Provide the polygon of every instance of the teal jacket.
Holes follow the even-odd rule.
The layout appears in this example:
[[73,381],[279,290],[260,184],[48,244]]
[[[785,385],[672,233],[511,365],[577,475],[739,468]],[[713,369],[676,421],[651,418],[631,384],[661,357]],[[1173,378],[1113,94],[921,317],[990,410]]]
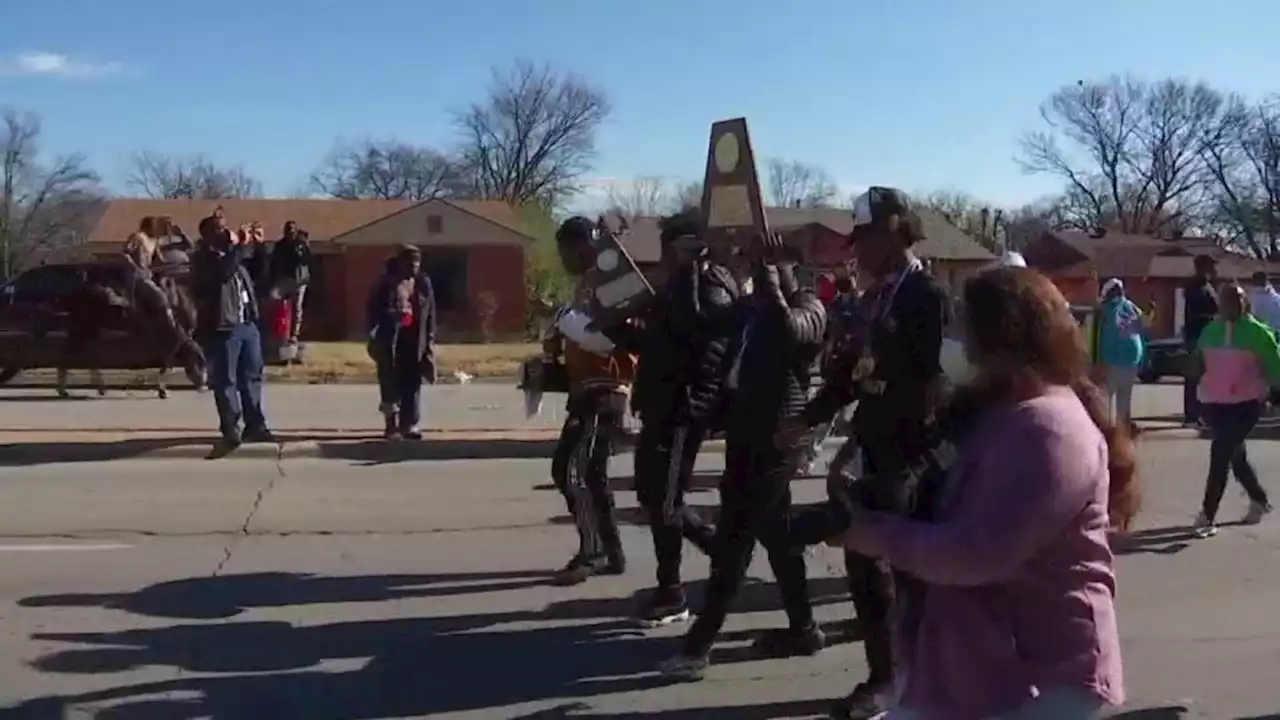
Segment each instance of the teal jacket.
[[1145,353],[1141,312],[1134,303],[1123,297],[1117,297],[1103,303],[1100,315],[1099,342],[1099,359],[1103,365],[1115,367],[1137,367],[1142,365]]

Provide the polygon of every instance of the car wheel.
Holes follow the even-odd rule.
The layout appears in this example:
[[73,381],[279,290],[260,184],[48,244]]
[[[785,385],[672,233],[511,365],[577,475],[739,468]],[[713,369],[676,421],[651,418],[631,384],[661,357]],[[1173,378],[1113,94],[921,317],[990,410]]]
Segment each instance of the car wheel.
[[14,367],[11,367],[0,370],[0,386],[8,383],[12,380],[21,372],[21,368]]
[[1159,381],[1160,377],[1159,373],[1153,370],[1144,370],[1139,373],[1138,378],[1141,383],[1154,383]]

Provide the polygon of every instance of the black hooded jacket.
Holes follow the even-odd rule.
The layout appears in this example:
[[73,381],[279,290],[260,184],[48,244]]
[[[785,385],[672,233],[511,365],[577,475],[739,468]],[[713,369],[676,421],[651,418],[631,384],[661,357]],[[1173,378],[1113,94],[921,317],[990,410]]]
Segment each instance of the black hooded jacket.
[[[951,304],[944,289],[926,272],[914,272],[905,277],[890,306],[873,318],[868,311],[865,341],[846,347],[827,373],[824,385],[805,409],[804,418],[807,424],[815,425],[828,420],[841,408],[858,399],[859,403],[854,418],[854,432],[863,444],[878,448],[898,448],[905,456],[921,452],[923,448],[902,446],[913,445],[931,419],[945,393],[945,379],[939,363],[942,339],[951,319]],[[857,368],[867,344],[874,363],[868,376],[861,378]],[[876,292],[868,292],[864,300],[867,308],[874,304]]]
[[645,422],[712,423],[719,408],[728,352],[734,333],[734,307],[740,295],[739,285],[727,268],[713,263],[699,262],[672,276],[643,315],[639,324],[615,327],[605,333],[617,343],[640,357],[632,394],[632,406]]
[[794,278],[786,266],[761,266],[756,269],[754,280],[755,291],[739,305],[741,312],[734,350],[729,360],[730,368],[739,357],[736,386],[727,425],[728,432],[739,437],[760,438],[761,442],[773,443],[773,436],[783,419],[799,415],[805,406],[811,381],[811,370],[823,347],[827,320],[824,306],[813,292],[797,290]]

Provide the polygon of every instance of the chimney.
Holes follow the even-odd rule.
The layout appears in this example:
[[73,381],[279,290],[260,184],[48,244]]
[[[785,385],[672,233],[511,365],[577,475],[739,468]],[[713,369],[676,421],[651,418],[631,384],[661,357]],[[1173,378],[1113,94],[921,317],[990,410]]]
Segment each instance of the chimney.
[[984,238],[988,237],[988,232],[990,221],[990,209],[986,207],[983,207],[980,212],[980,235]]
[[800,209],[802,206],[802,200],[798,198],[793,201],[793,207],[796,209]]

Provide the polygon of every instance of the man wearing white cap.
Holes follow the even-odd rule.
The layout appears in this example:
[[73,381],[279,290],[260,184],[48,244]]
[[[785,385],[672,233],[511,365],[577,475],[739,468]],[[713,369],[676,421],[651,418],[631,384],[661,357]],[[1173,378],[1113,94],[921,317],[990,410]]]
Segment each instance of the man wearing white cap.
[[[854,202],[854,227],[849,237],[860,268],[874,278],[874,284],[864,295],[865,343],[842,359],[848,369],[827,381],[805,408],[801,426],[813,426],[828,420],[838,410],[857,399],[851,437],[860,444],[866,474],[895,479],[887,484],[901,491],[892,500],[871,491],[866,483],[854,482],[847,491],[855,505],[916,517],[931,510],[928,500],[898,502],[902,498],[917,497],[905,472],[910,463],[930,448],[930,429],[946,383],[939,360],[944,335],[951,318],[951,305],[945,290],[928,274],[910,248],[925,238],[922,225],[906,194],[894,188],[872,187]],[[845,557],[851,592],[864,642],[870,676],[834,707],[832,718],[872,718],[888,708],[895,685],[895,637],[890,623],[897,605],[910,606],[920,600],[919,581],[892,570],[876,559],[848,551]]]
[[1106,387],[1115,421],[1122,425],[1127,424],[1131,418],[1132,395],[1139,371],[1144,360],[1145,346],[1142,335],[1142,314],[1135,304],[1126,297],[1123,282],[1115,277],[1102,283],[1100,294],[1102,303],[1099,318],[1099,357],[1106,370]]

